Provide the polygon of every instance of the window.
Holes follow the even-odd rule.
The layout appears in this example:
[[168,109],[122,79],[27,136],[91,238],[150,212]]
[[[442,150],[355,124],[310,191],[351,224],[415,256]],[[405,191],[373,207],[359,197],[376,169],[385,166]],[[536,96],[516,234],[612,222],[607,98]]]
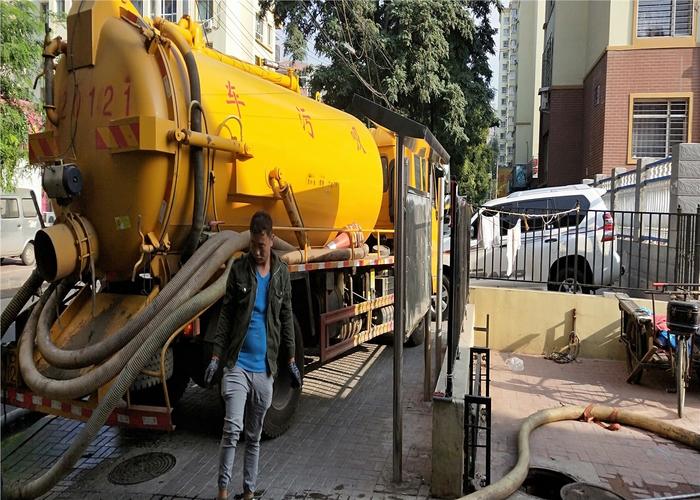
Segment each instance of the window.
[[637,37],[654,37],[687,36],[692,35],[693,11],[693,0],[638,0],[637,11]]
[[177,22],[177,4],[176,0],[162,0],[161,5],[161,11],[162,17],[166,20],[173,22]]
[[56,10],[58,14],[64,14],[66,11],[66,5],[65,0],[57,0],[56,3]]
[[144,16],[143,7],[143,0],[132,0],[132,3],[135,8],[136,8],[140,15]]
[[593,105],[596,106],[600,104],[600,97],[601,93],[600,84],[596,84],[594,88],[593,97]]
[[213,18],[213,0],[197,0],[197,10],[200,21],[204,21]]
[[503,70],[507,70],[508,68],[507,62],[506,64],[505,62],[502,66]]
[[32,218],[37,217],[37,212],[33,200],[30,198],[22,198],[22,211],[25,218]]
[[0,201],[0,218],[5,219],[10,219],[19,218],[19,208],[17,200],[13,198],[2,198]]
[[268,33],[267,43],[268,47],[273,47],[274,45],[274,40],[273,42],[274,34],[274,30],[272,25],[268,23],[267,27]]
[[255,35],[256,41],[263,43],[264,20],[260,17],[257,17],[256,20],[256,26]]
[[501,89],[501,93],[504,94],[506,94],[507,90],[507,87],[502,87]]
[[506,97],[505,99],[504,97],[502,100],[501,98],[501,103],[502,105],[506,105],[507,101]]
[[632,159],[645,157],[654,158],[664,158],[670,155],[672,145],[688,141],[688,99],[634,99],[633,104],[632,131]]

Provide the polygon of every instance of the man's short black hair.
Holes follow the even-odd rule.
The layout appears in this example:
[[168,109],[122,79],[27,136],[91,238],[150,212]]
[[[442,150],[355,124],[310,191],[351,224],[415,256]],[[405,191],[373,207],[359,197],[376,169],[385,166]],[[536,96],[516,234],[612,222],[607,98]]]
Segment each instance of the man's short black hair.
[[266,211],[262,211],[262,210],[255,213],[252,217],[250,223],[250,231],[251,235],[267,234],[268,236],[272,236],[272,220],[270,215]]

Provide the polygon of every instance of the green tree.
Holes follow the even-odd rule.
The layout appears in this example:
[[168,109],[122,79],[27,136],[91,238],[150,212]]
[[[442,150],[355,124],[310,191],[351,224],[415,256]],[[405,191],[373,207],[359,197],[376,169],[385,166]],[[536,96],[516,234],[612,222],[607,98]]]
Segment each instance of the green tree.
[[42,51],[41,34],[41,22],[33,2],[29,0],[9,0],[0,2],[0,185],[3,190],[12,190],[17,176],[26,164],[27,152],[27,137],[31,127],[29,122],[37,116],[34,105],[33,80],[39,72]]
[[495,124],[496,119],[490,104],[494,91],[488,86],[491,75],[487,57],[494,52],[494,30],[488,19],[490,9],[498,1],[430,0],[275,0],[260,0],[261,8],[273,10],[277,22],[284,27],[286,34],[285,51],[297,60],[303,59],[309,39],[313,41],[314,50],[329,59],[330,64],[316,68],[311,82],[312,90],[323,92],[325,102],[342,109],[347,109],[355,93],[374,100],[428,126],[451,155],[452,170],[475,199],[480,199],[488,193],[489,152],[485,144],[488,128]]

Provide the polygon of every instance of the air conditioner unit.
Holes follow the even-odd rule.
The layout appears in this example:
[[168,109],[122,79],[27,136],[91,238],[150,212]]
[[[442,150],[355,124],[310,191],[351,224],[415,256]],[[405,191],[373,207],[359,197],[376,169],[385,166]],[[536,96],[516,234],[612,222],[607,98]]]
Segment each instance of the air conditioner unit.
[[214,28],[213,18],[211,18],[205,20],[201,22],[202,29],[208,32],[213,30]]

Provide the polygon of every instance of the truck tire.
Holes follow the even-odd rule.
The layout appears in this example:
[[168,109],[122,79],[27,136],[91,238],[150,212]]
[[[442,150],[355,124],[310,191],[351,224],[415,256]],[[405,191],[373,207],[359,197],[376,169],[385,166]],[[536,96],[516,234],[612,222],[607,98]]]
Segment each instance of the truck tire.
[[[449,299],[450,281],[448,275],[443,272],[442,291],[441,298],[443,303],[442,318],[443,321],[446,321],[449,313]],[[440,302],[437,296],[431,299],[431,319],[436,322],[437,316],[436,303]]]
[[[262,433],[265,438],[274,438],[282,434],[290,427],[292,419],[298,405],[302,390],[301,388],[293,388],[291,384],[291,375],[287,366],[287,360],[284,356],[279,356],[277,376],[274,382],[272,403],[265,416]],[[300,324],[295,314],[294,319],[295,349],[295,359],[303,380],[304,374],[304,357],[303,336]]]
[[25,247],[21,255],[21,260],[25,266],[30,266],[34,265],[35,261],[35,254],[33,242],[28,242]]
[[419,324],[413,332],[409,336],[404,345],[407,347],[415,347],[419,346],[423,343],[425,339],[424,320],[419,323]]
[[[189,384],[190,378],[185,354],[186,344],[182,343],[174,343],[172,347],[173,349],[173,371],[171,377],[166,380],[166,384],[171,407],[175,407],[184,394]],[[146,405],[165,406],[165,400],[164,393],[161,382],[155,385],[144,389],[132,391],[130,395],[132,403]]]

